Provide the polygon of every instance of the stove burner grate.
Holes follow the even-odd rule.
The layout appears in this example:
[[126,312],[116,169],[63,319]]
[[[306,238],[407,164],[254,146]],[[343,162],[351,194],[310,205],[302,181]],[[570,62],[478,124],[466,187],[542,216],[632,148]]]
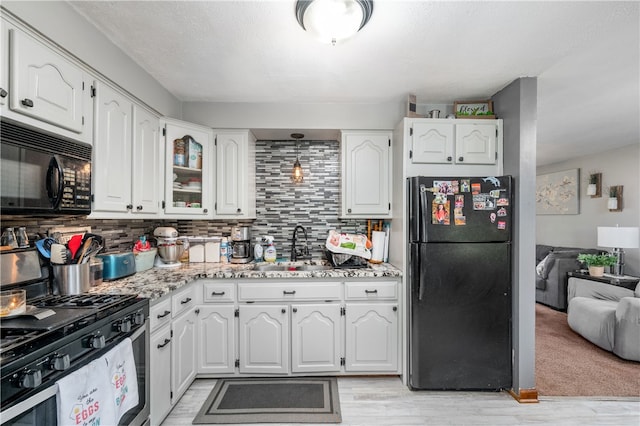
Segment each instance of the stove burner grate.
[[68,295],[60,296],[53,295],[45,296],[29,302],[38,307],[71,307],[89,307],[104,308],[136,298],[136,296],[132,295],[86,294],[82,294],[80,295]]

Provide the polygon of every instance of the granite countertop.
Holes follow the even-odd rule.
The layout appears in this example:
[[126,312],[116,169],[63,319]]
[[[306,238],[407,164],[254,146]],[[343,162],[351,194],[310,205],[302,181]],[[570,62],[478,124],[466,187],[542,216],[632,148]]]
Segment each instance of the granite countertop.
[[[198,279],[263,279],[289,278],[293,279],[320,278],[338,279],[343,278],[396,278],[402,275],[399,269],[388,263],[370,264],[368,268],[352,269],[333,269],[302,271],[264,271],[254,270],[255,266],[267,265],[263,262],[258,264],[253,263],[245,264],[201,263],[184,264],[176,268],[166,268],[154,267],[146,271],[137,273],[131,276],[111,281],[104,281],[101,285],[90,288],[90,293],[107,294],[135,294],[153,301]],[[290,266],[317,264],[321,262],[286,262],[278,263],[279,265]]]

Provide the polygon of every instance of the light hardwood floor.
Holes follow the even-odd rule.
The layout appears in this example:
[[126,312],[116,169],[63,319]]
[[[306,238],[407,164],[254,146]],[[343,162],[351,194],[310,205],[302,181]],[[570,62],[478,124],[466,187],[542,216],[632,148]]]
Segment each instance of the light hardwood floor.
[[[373,426],[378,425],[510,425],[536,424],[557,425],[629,425],[640,426],[640,398],[621,398],[605,397],[599,398],[541,397],[538,404],[520,404],[505,392],[451,392],[411,391],[396,377],[340,377],[338,381],[343,425]],[[163,423],[163,426],[189,425],[214,386],[216,379],[198,379],[191,386]]]

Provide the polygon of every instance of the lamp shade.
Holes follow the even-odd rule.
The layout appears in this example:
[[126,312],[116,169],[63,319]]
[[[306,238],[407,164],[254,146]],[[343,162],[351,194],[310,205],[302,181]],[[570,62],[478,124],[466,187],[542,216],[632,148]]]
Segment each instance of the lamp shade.
[[640,247],[640,228],[636,227],[597,227],[597,245],[602,247],[619,248],[636,248]]

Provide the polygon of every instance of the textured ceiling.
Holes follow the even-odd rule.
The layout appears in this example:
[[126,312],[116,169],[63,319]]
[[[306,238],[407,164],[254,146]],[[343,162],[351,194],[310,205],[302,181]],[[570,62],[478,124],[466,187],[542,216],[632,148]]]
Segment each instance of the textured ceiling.
[[294,0],[233,1],[159,1],[73,2],[69,3],[181,101],[307,103],[378,103],[400,101],[412,92],[422,104],[452,103],[456,100],[488,98],[518,77],[538,77],[538,163],[545,164],[592,152],[639,142],[640,11],[638,2],[510,2],[408,1],[376,0],[371,21],[353,38],[336,46],[319,44],[300,28],[294,16]]

